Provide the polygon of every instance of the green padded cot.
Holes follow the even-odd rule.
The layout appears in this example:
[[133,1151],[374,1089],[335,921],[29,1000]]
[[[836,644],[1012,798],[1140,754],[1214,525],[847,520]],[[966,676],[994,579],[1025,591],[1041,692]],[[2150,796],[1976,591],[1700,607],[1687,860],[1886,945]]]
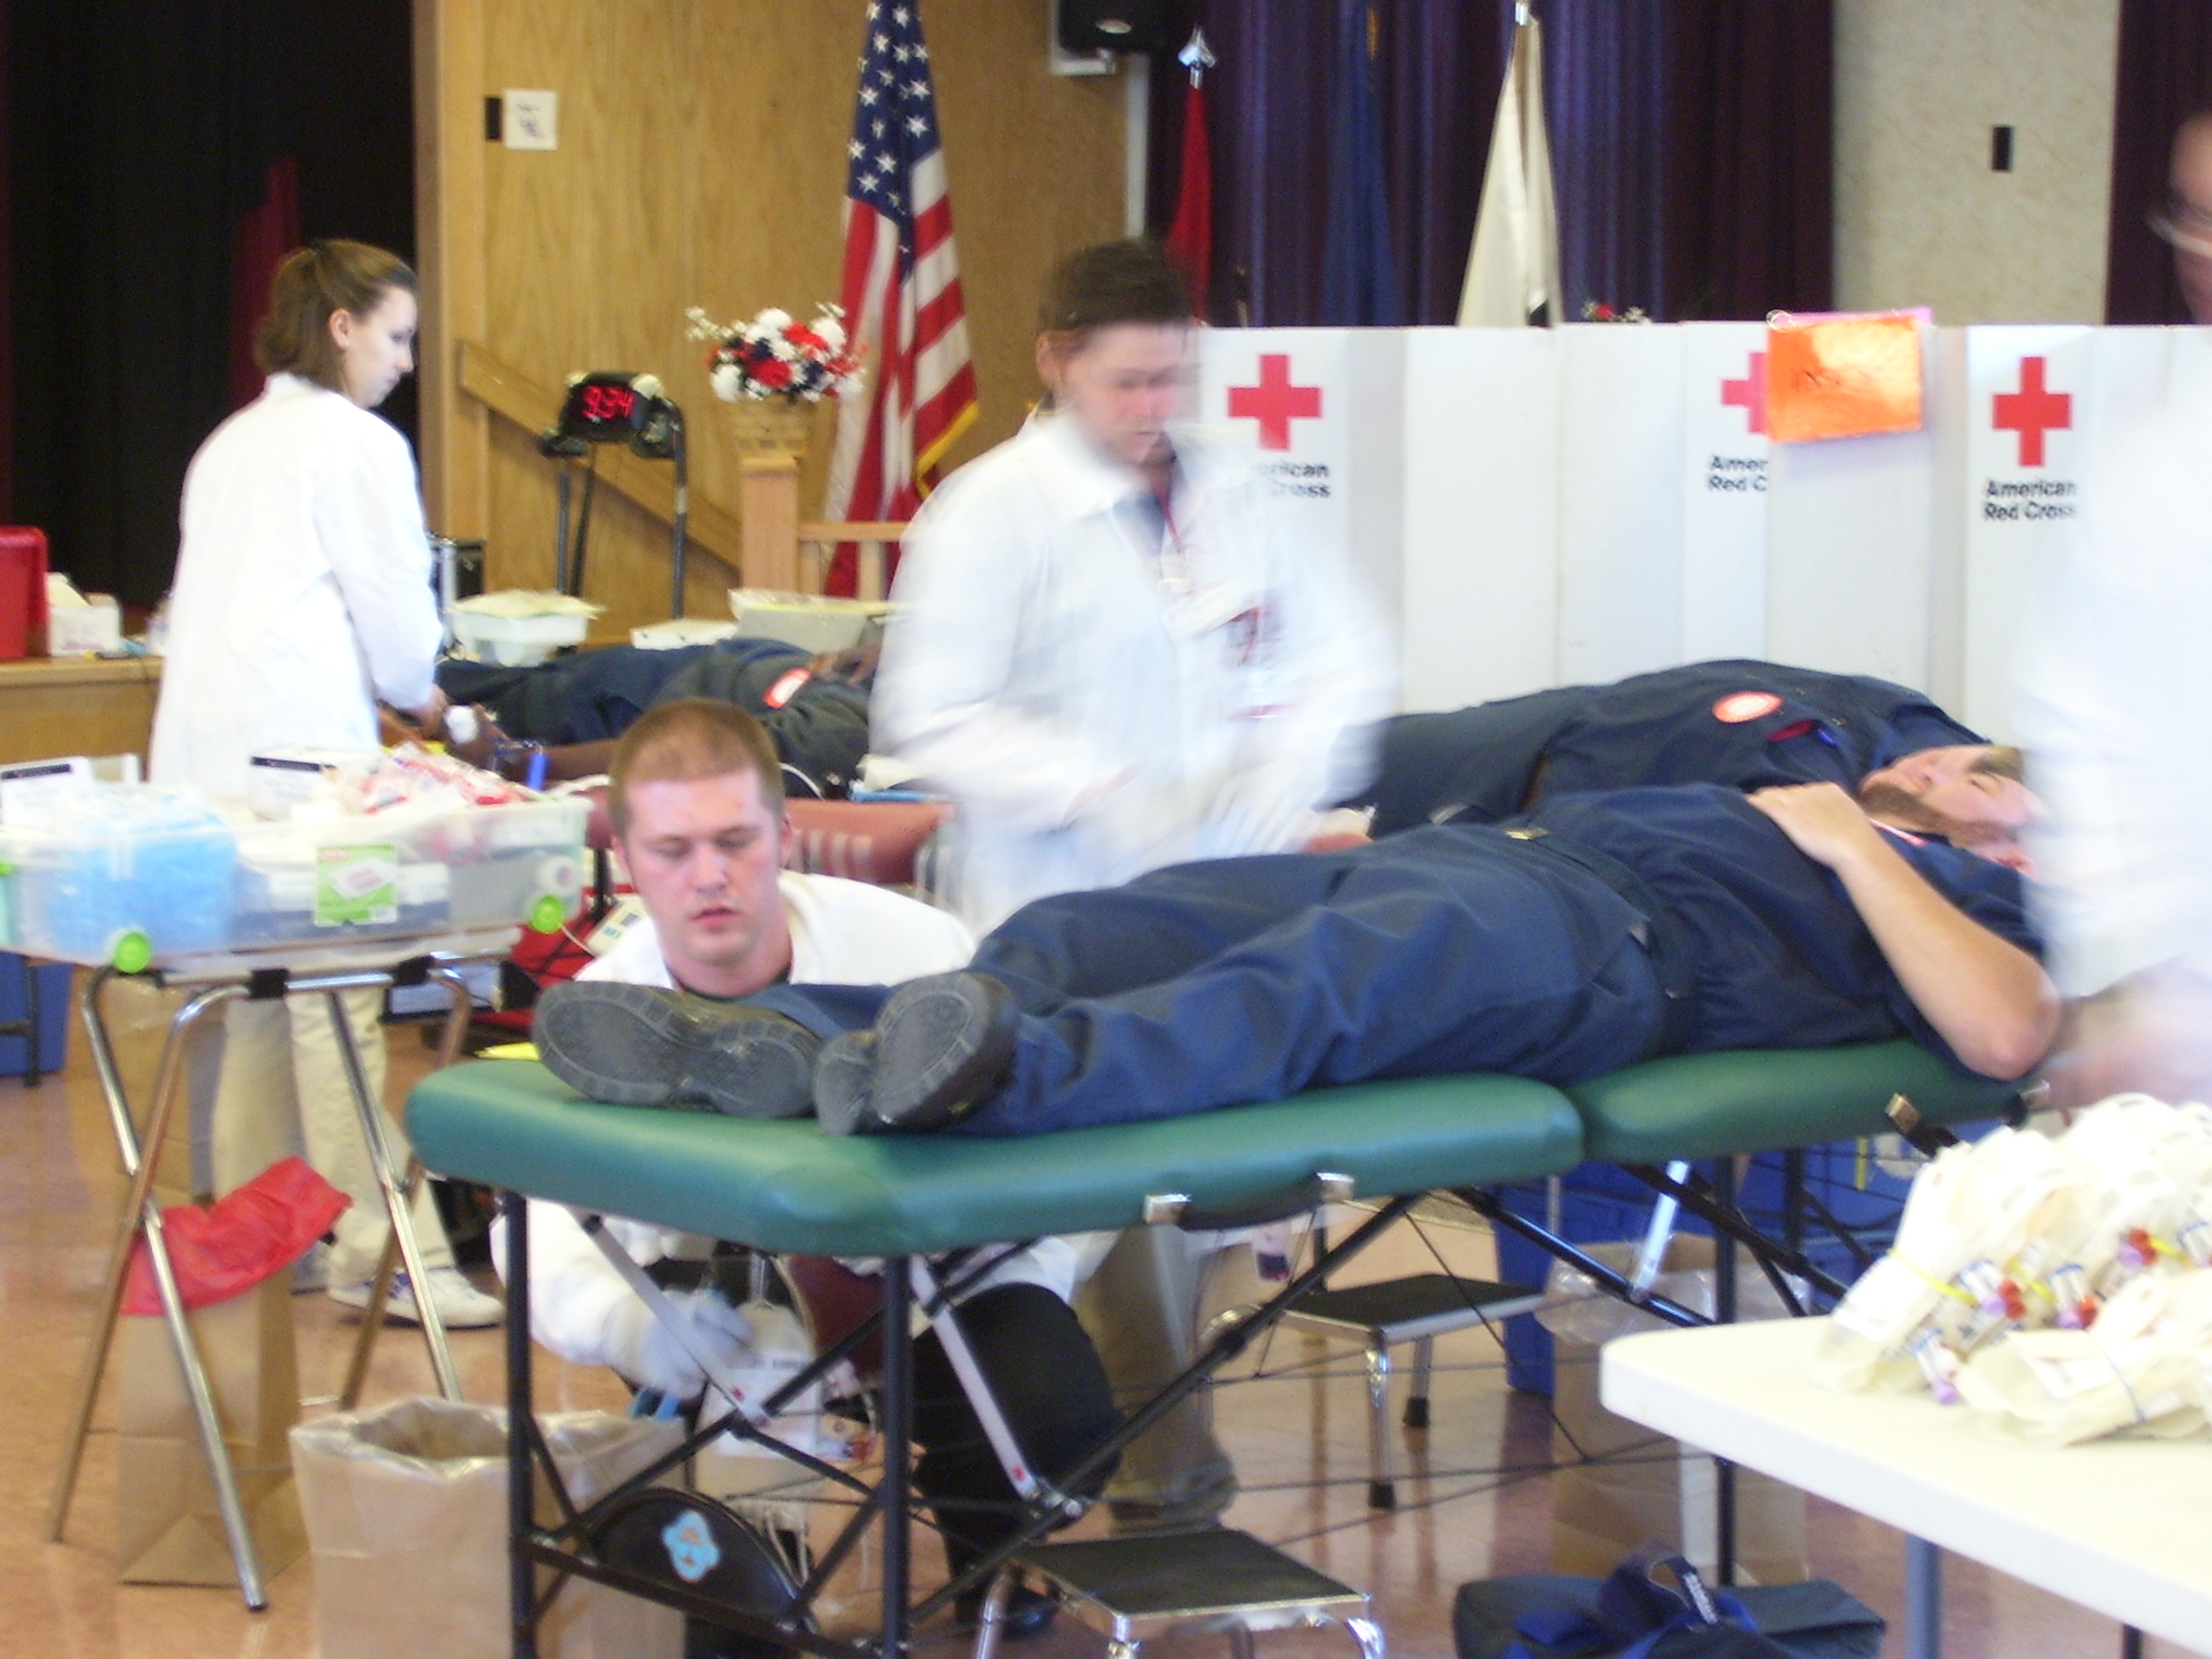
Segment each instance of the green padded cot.
[[[535,1653],[540,1568],[593,1580],[707,1616],[773,1647],[839,1659],[896,1659],[907,1650],[911,1623],[978,1583],[1072,1511],[1049,1487],[1029,1498],[1023,1532],[909,1607],[911,1329],[917,1259],[971,1246],[1144,1223],[1150,1198],[1180,1197],[1185,1226],[1307,1209],[1320,1175],[1348,1177],[1353,1193],[1384,1199],[1380,1212],[1338,1239],[1244,1323],[1214,1336],[1195,1362],[1088,1456],[1098,1467],[1431,1190],[1542,1178],[1571,1167],[1583,1157],[1581,1121],[1564,1094],[1527,1079],[1476,1075],[1412,1079],[1313,1092],[1288,1100],[1166,1120],[1013,1139],[824,1136],[811,1120],[767,1122],[603,1105],[583,1099],[536,1063],[506,1061],[455,1066],[416,1086],[406,1115],[417,1152],[430,1170],[500,1188],[508,1256],[507,1385],[510,1413],[511,1615],[517,1659]],[[878,1258],[883,1262],[880,1375],[881,1472],[807,1583],[794,1588],[768,1575],[741,1601],[701,1598],[669,1544],[673,1575],[616,1564],[607,1547],[634,1508],[660,1527],[667,1499],[646,1485],[732,1419],[708,1412],[681,1450],[548,1528],[531,1515],[531,1467],[543,1454],[533,1421],[526,1207],[519,1193],[790,1254]],[[811,1623],[821,1578],[871,1525],[880,1528],[881,1637],[870,1646],[829,1637]],[[756,1409],[771,1416],[836,1361],[864,1332],[841,1339]],[[853,1476],[812,1463],[815,1473],[856,1487]]]
[[1964,1075],[1917,1045],[1900,1041],[1806,1050],[1743,1050],[1670,1057],[1636,1065],[1566,1090],[1583,1120],[1587,1158],[1604,1163],[1652,1165],[1797,1148],[1889,1131],[1886,1109],[1893,1094],[1905,1094],[1932,1123],[1955,1123],[2000,1117],[2018,1100],[2019,1086]]
[[904,1255],[1142,1223],[1147,1196],[1181,1193],[1195,1211],[1231,1211],[1296,1190],[1323,1171],[1350,1176],[1359,1196],[1383,1196],[1539,1178],[1569,1168],[1584,1156],[1581,1119],[1560,1092],[1526,1079],[1482,1075],[1418,1078],[1317,1091],[1288,1100],[1159,1121],[1015,1138],[823,1136],[811,1120],[765,1122],[587,1102],[535,1062],[497,1061],[458,1066],[425,1078],[408,1101],[408,1127],[424,1165],[439,1173],[781,1253],[845,1256]]

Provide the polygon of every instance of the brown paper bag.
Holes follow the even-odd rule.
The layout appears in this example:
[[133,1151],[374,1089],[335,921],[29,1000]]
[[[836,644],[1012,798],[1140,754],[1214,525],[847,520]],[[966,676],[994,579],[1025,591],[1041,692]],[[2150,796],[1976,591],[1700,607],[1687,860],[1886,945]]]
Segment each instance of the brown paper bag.
[[[316,1621],[323,1659],[388,1659],[394,1655],[436,1655],[438,1659],[503,1659],[511,1651],[505,1410],[489,1406],[421,1398],[304,1423],[292,1431],[293,1452],[315,1565]],[[675,1659],[683,1652],[683,1617],[674,1610],[572,1578],[540,1623],[539,1651],[548,1659]],[[574,1502],[587,1503],[679,1443],[680,1425],[589,1412],[542,1417],[540,1424]],[[542,1482],[537,1506],[541,1523],[555,1512]]]
[[[1712,1458],[1605,1409],[1599,1400],[1599,1346],[1554,1334],[1553,1451],[1560,1467],[1553,1477],[1552,1571],[1603,1577],[1631,1553],[1650,1543],[1673,1544],[1701,1571],[1712,1572],[1718,1556],[1717,1482]],[[1738,1583],[1791,1583],[1807,1576],[1804,1494],[1753,1471],[1739,1468],[1736,1476]],[[1663,1273],[1709,1271],[1716,1259],[1712,1238],[1679,1234],[1670,1240]],[[1639,1247],[1630,1243],[1583,1246],[1601,1262],[1623,1272],[1631,1270]],[[1739,1283],[1757,1279],[1757,1269],[1745,1263]],[[1656,1329],[1655,1316],[1636,1315]]]
[[[117,1559],[120,1579],[131,1583],[234,1584],[236,1573],[184,1380],[165,1320],[156,1315],[124,1317],[112,1371],[117,1379]],[[303,1552],[305,1541],[285,1435],[299,1413],[289,1275],[277,1274],[245,1294],[188,1314],[188,1323],[210,1384],[263,1576],[271,1579]]]
[[[173,1019],[189,993],[132,977],[111,979],[103,990],[103,1007],[119,1075],[131,1103],[135,1129],[144,1136],[161,1059]],[[193,1094],[210,1102],[222,1053],[223,1021],[218,1014],[200,1021],[190,1036],[186,1097],[177,1101],[164,1145],[156,1149],[156,1201],[162,1207],[197,1202],[205,1197],[205,1151],[206,1122],[194,1122]],[[87,1119],[78,1155],[88,1176],[107,1181],[114,1164],[114,1144],[104,1127],[94,1130]]]

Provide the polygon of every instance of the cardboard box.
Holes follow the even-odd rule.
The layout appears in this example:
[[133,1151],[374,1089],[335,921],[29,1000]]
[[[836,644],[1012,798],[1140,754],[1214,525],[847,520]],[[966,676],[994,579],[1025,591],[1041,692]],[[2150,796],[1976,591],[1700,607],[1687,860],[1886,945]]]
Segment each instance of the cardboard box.
[[[1552,1571],[1602,1577],[1646,1544],[1664,1542],[1677,1547],[1701,1572],[1713,1573],[1718,1555],[1717,1479],[1712,1458],[1605,1409],[1599,1400],[1599,1346],[1554,1335],[1553,1455],[1560,1467],[1553,1477]],[[1736,1555],[1739,1582],[1766,1585],[1806,1578],[1804,1494],[1750,1470],[1737,1469]],[[1662,1273],[1710,1272],[1717,1256],[1709,1237],[1676,1235],[1670,1242]],[[1590,1246],[1591,1255],[1624,1273],[1632,1269],[1639,1245],[1619,1243]],[[1662,1328],[1654,1316],[1623,1310],[1624,1318],[1647,1330]],[[1740,1283],[1757,1279],[1759,1270],[1746,1260],[1739,1262]]]

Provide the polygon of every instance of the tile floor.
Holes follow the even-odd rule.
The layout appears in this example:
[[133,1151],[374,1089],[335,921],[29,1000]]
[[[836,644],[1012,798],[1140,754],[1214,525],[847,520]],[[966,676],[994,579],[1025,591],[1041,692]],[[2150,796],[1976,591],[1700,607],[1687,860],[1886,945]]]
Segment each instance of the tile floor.
[[[121,1186],[101,1106],[80,1046],[66,1073],[35,1089],[0,1080],[0,1651],[73,1659],[285,1659],[314,1654],[312,1564],[301,1561],[273,1580],[269,1610],[252,1616],[228,1590],[118,1587],[112,1570],[114,1466],[109,1408],[103,1403],[63,1543],[48,1544],[43,1520]],[[1449,1659],[1452,1593],[1466,1579],[1549,1567],[1549,1424],[1541,1405],[1503,1388],[1494,1344],[1476,1334],[1442,1345],[1434,1428],[1407,1439],[1397,1512],[1378,1517],[1366,1509],[1365,1392],[1357,1364],[1293,1335],[1276,1339],[1267,1377],[1222,1389],[1218,1414],[1245,1483],[1233,1522],[1372,1592],[1393,1653],[1403,1659]],[[1946,1570],[1946,1652],[1954,1659],[2040,1659],[2119,1653],[2121,1637],[2112,1623],[1960,1559]],[[1902,1613],[1901,1540],[1888,1529],[1815,1502],[1808,1522],[1814,1570],[1839,1579],[1894,1621]],[[331,1392],[355,1328],[351,1316],[316,1296],[295,1298],[303,1392]],[[394,1328],[378,1345],[369,1399],[429,1390],[429,1371],[413,1332]],[[548,1363],[540,1370],[541,1407],[619,1407],[621,1392],[611,1377]],[[489,1332],[457,1334],[454,1347],[471,1398],[498,1396],[498,1334]],[[1262,1636],[1262,1659],[1350,1654],[1342,1635],[1321,1632]],[[1100,1641],[1064,1622],[1051,1635],[1014,1650],[1028,1659],[1065,1659],[1102,1652]],[[1403,1236],[1378,1245],[1354,1277],[1430,1266],[1423,1244]],[[1442,1236],[1462,1269],[1479,1268],[1479,1238]],[[394,1041],[396,1075],[421,1065],[411,1036]],[[926,1632],[919,1647],[934,1659],[961,1650],[950,1638]],[[1210,1656],[1227,1650],[1217,1638],[1180,1645]],[[2176,1659],[2183,1650],[2152,1641],[2153,1659]]]

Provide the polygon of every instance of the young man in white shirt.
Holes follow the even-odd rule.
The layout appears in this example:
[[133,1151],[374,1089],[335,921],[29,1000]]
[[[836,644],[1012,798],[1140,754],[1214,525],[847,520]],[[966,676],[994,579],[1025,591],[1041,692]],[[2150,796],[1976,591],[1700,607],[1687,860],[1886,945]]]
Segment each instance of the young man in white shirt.
[[[742,1019],[728,1005],[701,1021],[685,1004],[767,998],[784,982],[861,986],[893,983],[964,965],[974,942],[960,921],[925,903],[863,883],[781,870],[784,813],[775,747],[752,717],[727,704],[695,699],[653,709],[626,733],[612,760],[609,807],[617,847],[644,913],[579,977],[592,988],[584,998],[546,997],[534,1034],[549,1067],[587,1094],[621,1104],[772,1113],[796,1089],[791,1116],[807,1109],[817,1035],[780,1018]],[[1097,1253],[1079,1240],[1046,1239],[1005,1256],[959,1304],[963,1328],[1025,1453],[1046,1476],[1071,1465],[1118,1422],[1103,1369],[1066,1302]],[[571,1362],[610,1364],[633,1382],[683,1401],[698,1397],[706,1380],[681,1341],[658,1322],[561,1206],[532,1203],[531,1306],[534,1336]],[[932,1334],[916,1342],[918,1486],[936,1511],[955,1573],[1011,1532],[1019,1508]],[[673,1297],[693,1347],[730,1365],[742,1359],[749,1332],[743,1317],[709,1287]],[[609,1230],[649,1272],[706,1244],[640,1223],[610,1219]],[[1052,1603],[1034,1598],[1010,1609],[1007,1634],[1029,1634],[1049,1620]],[[980,1592],[961,1599],[971,1619]]]

